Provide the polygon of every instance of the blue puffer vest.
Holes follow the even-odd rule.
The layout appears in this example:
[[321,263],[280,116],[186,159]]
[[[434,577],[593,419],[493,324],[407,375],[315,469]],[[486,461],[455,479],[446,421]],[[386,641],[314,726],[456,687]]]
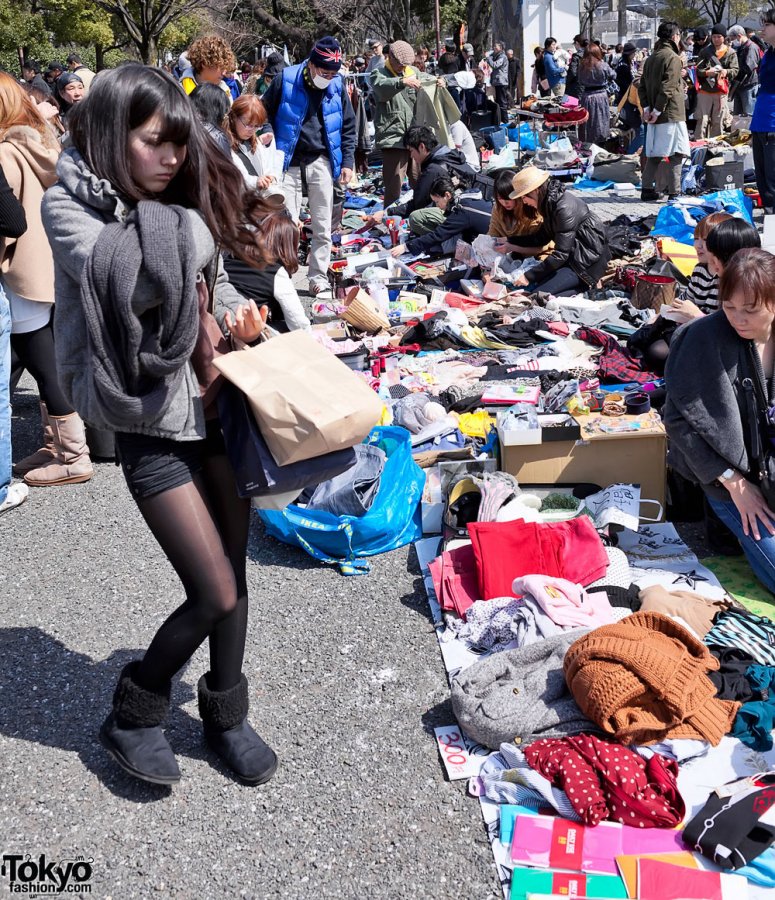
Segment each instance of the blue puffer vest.
[[[274,124],[276,147],[284,152],[284,170],[288,169],[296,146],[309,103],[308,93],[304,81],[305,61],[300,64],[285,68],[280,75],[282,79],[281,98]],[[333,178],[338,179],[342,166],[341,135],[343,120],[343,103],[342,99],[343,79],[338,75],[325,90],[322,102],[324,129],[327,138]]]

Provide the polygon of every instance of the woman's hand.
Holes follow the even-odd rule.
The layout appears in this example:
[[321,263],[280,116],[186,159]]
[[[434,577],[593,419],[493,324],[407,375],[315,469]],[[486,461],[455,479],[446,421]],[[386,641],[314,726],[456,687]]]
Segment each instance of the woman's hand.
[[527,287],[529,283],[525,275],[521,273],[515,277],[509,279],[515,287]]
[[274,138],[274,134],[271,132],[267,132],[258,136],[258,139],[263,146],[269,146],[272,142]]
[[515,247],[505,238],[501,238],[499,237],[494,239],[494,249],[499,253],[504,254],[512,251]]
[[676,299],[672,301],[671,306],[691,320],[703,318],[705,314],[700,310],[698,306],[688,299]]
[[238,308],[235,318],[232,319],[231,312],[227,310],[225,317],[225,324],[230,334],[243,342],[249,344],[256,340],[264,329],[269,308],[265,306],[259,308],[252,298],[247,304]]
[[759,520],[770,535],[775,534],[775,520],[759,488],[739,473],[735,473],[735,475],[723,484],[727,490],[741,517],[744,534],[752,536],[755,541],[760,540]]
[[261,191],[267,189],[277,179],[272,175],[263,175],[258,177],[257,186]]
[[402,244],[398,244],[390,250],[392,257],[397,258],[407,253],[406,245]]
[[381,223],[385,214],[385,210],[381,211],[377,211],[372,214],[366,214],[360,216],[365,222],[368,227]]

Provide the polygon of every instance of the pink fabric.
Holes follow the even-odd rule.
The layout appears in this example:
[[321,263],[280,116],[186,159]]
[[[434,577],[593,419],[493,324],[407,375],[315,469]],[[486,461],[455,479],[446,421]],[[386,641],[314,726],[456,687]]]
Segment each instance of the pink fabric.
[[453,612],[464,619],[468,608],[480,599],[479,593],[475,558],[472,546],[468,545],[443,553],[429,564],[429,569],[438,601],[443,610]]
[[512,590],[515,595],[529,595],[557,625],[564,627],[582,627],[593,628],[615,622],[610,604],[604,592],[594,592],[588,595],[580,585],[561,578],[554,578],[543,575],[531,575],[513,580]]
[[509,522],[478,522],[467,525],[472,541],[481,596],[484,600],[513,595],[512,585],[515,578],[536,574],[565,579],[585,586],[602,577],[607,569],[608,561],[603,544],[590,519],[585,515],[568,521],[556,523],[531,523],[520,520]]

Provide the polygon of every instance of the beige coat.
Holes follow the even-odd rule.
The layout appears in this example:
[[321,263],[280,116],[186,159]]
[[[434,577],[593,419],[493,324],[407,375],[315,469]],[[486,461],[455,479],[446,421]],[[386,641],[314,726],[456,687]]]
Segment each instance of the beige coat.
[[49,303],[54,303],[54,265],[52,252],[41,220],[41,203],[45,191],[57,181],[56,164],[61,150],[53,134],[46,142],[35,129],[24,126],[15,126],[0,134],[0,166],[14,194],[23,206],[28,224],[27,231],[17,239],[0,239],[0,275],[12,291],[30,300]]

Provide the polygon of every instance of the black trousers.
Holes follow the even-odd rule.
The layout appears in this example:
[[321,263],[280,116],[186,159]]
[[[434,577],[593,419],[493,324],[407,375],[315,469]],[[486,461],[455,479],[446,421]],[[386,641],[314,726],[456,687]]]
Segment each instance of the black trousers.
[[508,85],[494,85],[495,101],[501,111],[502,121],[504,122],[508,121],[509,97]]
[[766,213],[772,213],[775,209],[775,132],[752,132],[752,144],[756,182]]

